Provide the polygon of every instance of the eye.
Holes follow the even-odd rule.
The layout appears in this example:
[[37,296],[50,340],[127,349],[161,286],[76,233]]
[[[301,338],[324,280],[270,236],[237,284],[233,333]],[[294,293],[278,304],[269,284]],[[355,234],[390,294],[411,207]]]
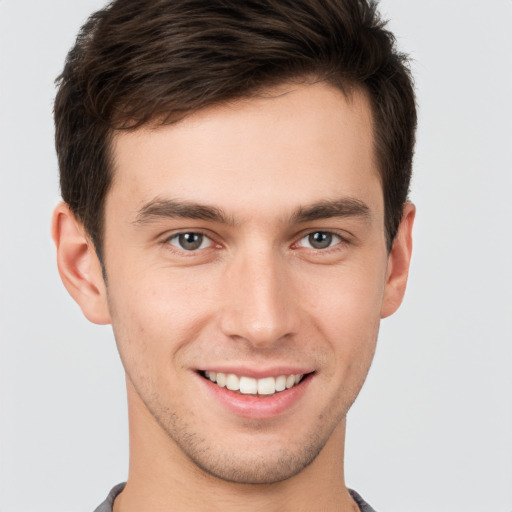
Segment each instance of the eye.
[[321,231],[319,231],[310,233],[302,238],[301,239],[298,244],[300,246],[320,250],[329,248],[338,244],[342,242],[342,238],[334,233]]
[[195,251],[200,249],[204,249],[208,247],[213,243],[211,239],[205,235],[201,233],[193,232],[186,232],[174,235],[167,240],[168,243],[177,248],[182,250],[189,251]]

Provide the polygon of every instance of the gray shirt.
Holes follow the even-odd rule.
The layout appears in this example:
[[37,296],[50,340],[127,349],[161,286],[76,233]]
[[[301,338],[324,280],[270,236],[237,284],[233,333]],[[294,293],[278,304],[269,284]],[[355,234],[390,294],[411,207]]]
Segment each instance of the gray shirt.
[[[124,483],[115,486],[110,492],[107,498],[94,512],[112,512],[113,506],[114,501],[117,496],[123,489],[125,485]],[[358,505],[361,511],[362,512],[376,512],[373,508],[364,501],[358,493],[352,490],[349,491],[351,495]]]

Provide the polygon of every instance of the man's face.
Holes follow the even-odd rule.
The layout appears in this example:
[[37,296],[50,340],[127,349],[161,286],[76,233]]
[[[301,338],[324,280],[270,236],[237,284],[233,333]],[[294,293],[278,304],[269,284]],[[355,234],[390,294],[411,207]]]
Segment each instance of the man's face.
[[[262,96],[200,111],[176,125],[118,133],[114,142],[114,182],[106,200],[104,249],[110,316],[127,376],[132,424],[145,424],[144,431],[154,433],[166,450],[225,480],[241,482],[272,482],[288,478],[312,462],[325,446],[340,440],[344,417],[364,382],[374,351],[384,299],[388,262],[385,240],[383,198],[373,150],[371,111],[364,95],[356,91],[348,100],[341,92],[325,84],[288,86]],[[297,385],[293,375],[303,376]]]

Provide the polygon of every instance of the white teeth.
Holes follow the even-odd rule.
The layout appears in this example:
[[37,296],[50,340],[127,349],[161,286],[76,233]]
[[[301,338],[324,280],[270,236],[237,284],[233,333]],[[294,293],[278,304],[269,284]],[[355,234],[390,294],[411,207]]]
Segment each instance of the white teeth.
[[286,389],[286,376],[283,375],[276,378],[275,389],[277,392],[282,391]]
[[[226,385],[226,375],[222,373],[217,373],[216,380],[217,385],[221,387],[225,387]],[[212,373],[211,371],[210,373]]]
[[234,391],[238,391],[240,388],[240,381],[239,377],[233,374],[228,374],[226,377],[226,385],[227,389]]
[[232,391],[238,391],[242,394],[246,394],[273,395],[274,393],[283,391],[296,385],[302,380],[303,374],[281,375],[277,377],[269,377],[258,379],[245,376],[238,376],[234,374],[225,374],[220,372],[208,371],[203,372],[207,378],[221,387],[225,387]]
[[241,377],[240,378],[240,385],[239,389],[241,393],[246,394],[256,394],[258,391],[258,383],[256,379],[248,377],[243,376]]
[[267,395],[275,394],[276,388],[275,378],[271,377],[260,379],[258,381],[258,394]]

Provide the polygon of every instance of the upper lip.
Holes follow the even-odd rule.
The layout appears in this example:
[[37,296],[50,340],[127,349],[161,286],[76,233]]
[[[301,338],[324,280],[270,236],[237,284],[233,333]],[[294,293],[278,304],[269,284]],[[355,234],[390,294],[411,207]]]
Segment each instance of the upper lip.
[[233,374],[239,376],[245,376],[257,379],[260,379],[268,377],[275,377],[285,375],[307,374],[313,371],[311,367],[303,366],[287,366],[283,365],[264,368],[258,368],[243,366],[212,365],[208,365],[197,370],[202,372],[206,371],[228,374]]

